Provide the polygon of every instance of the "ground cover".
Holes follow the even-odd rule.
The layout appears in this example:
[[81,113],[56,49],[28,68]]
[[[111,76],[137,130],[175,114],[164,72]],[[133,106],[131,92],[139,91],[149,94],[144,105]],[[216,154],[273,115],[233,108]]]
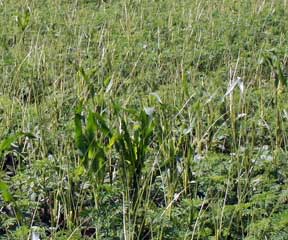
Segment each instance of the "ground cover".
[[288,111],[287,97],[288,5],[287,1],[242,1],[136,0],[102,1],[80,0],[70,1],[34,0],[28,1],[0,0],[0,227],[0,239],[30,239],[33,233],[39,233],[41,239],[282,239],[288,239],[288,172],[287,149]]

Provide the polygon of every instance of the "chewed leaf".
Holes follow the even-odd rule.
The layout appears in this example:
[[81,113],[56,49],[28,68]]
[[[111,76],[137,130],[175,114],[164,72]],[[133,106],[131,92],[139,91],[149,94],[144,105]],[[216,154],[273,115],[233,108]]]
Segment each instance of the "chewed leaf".
[[245,93],[244,92],[244,83],[240,77],[239,79],[238,86],[240,90],[241,94]]
[[106,88],[105,93],[111,92],[109,91],[112,89],[113,83],[113,78],[111,78],[111,81],[110,79],[109,83]]
[[237,80],[233,82],[232,82],[226,92],[224,96],[225,97],[231,94],[237,85],[238,84]]
[[152,116],[155,111],[155,108],[151,107],[144,107],[144,109],[145,113],[149,116]]
[[183,134],[186,135],[191,133],[193,129],[194,128],[191,127],[187,128],[183,130]]
[[245,113],[240,113],[239,115],[238,113],[237,119],[240,119],[246,117],[248,115]]
[[156,97],[157,101],[161,104],[163,103],[158,93],[154,92],[150,93],[150,95],[151,95],[155,97]]
[[237,80],[235,80],[231,83],[224,96],[225,97],[231,94],[234,90],[237,85],[238,85],[238,86],[240,90],[240,91],[242,95],[244,91],[244,83],[240,77],[238,77]]
[[40,240],[40,234],[38,232],[32,231],[31,239],[34,240]]

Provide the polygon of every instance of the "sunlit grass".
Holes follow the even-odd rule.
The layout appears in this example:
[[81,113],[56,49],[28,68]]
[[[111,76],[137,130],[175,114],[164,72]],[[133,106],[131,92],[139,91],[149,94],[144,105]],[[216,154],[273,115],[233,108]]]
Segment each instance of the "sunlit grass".
[[255,239],[287,239],[287,136],[288,120],[287,87],[287,30],[288,14],[285,1],[165,1],[91,1],[87,0],[65,1],[11,1],[0,1],[0,34],[0,235],[0,239],[29,239],[33,235],[45,239]]

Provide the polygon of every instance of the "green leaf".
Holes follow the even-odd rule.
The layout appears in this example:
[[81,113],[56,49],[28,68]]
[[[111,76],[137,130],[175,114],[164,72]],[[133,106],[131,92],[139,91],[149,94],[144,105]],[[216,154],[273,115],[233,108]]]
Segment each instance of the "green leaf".
[[135,162],[136,158],[134,153],[132,141],[127,127],[126,123],[122,118],[122,128],[123,132],[122,137],[123,135],[123,140],[124,140],[126,144],[125,143],[127,150],[128,156],[125,156],[126,160],[128,160],[133,163]]
[[89,83],[89,79],[83,67],[80,67],[78,71],[81,76],[82,76],[86,83]]
[[6,138],[0,142],[0,152],[6,151],[10,149],[12,143],[14,143],[19,138],[24,136],[27,137],[32,138],[32,139],[36,137],[31,133],[28,133],[20,132],[18,133],[17,133],[13,135]]
[[112,136],[112,131],[111,133],[110,129],[106,123],[105,119],[98,113],[96,112],[95,111],[94,115],[97,121],[98,122],[96,122],[99,129],[105,134],[110,137]]
[[118,141],[121,137],[119,134],[114,134],[110,139],[109,141],[108,148],[111,149]]
[[281,66],[280,61],[277,61],[276,66],[277,70],[277,74],[279,78],[279,82],[280,81],[282,85],[286,87],[287,86],[287,82],[282,70]]
[[7,184],[3,182],[0,182],[0,192],[2,196],[4,201],[6,202],[10,202],[14,199],[13,198],[9,190],[9,188]]
[[75,136],[76,144],[79,149],[83,155],[85,154],[87,150],[86,145],[86,141],[85,137],[83,133],[82,124],[82,115],[81,117],[82,106],[78,106],[75,112],[74,122],[75,128]]
[[93,171],[96,172],[99,176],[100,178],[103,174],[102,173],[104,169],[105,171],[104,166],[106,158],[104,150],[98,146],[96,150],[96,154],[93,160],[91,166]]
[[10,149],[12,143],[16,141],[20,135],[19,134],[15,134],[17,135],[10,136],[3,140],[0,144],[0,151],[5,151]]
[[95,116],[95,113],[94,113],[90,111],[88,115],[87,124],[87,139],[90,144],[94,141],[95,137],[95,133],[97,129],[97,124]]

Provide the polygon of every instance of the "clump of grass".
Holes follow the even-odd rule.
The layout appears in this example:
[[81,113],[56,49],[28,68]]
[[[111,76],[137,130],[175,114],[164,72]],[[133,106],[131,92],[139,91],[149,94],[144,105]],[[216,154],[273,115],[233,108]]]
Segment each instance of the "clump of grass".
[[1,70],[0,95],[0,239],[30,239],[36,228],[41,239],[271,239],[287,239],[287,233],[287,106],[287,20],[286,1],[177,1],[76,1],[60,2],[31,0],[33,1],[1,2],[0,21],[4,23],[0,30]]

